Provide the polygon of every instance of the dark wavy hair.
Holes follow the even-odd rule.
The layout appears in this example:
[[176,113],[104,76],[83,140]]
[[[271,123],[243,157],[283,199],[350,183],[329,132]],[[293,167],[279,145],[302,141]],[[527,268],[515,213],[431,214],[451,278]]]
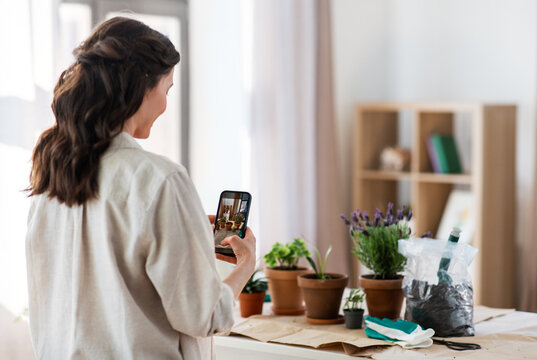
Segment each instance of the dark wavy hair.
[[29,196],[46,193],[50,199],[55,198],[60,202],[69,206],[82,204],[98,196],[98,172],[100,158],[108,148],[113,138],[121,132],[125,123],[139,108],[147,92],[155,87],[161,78],[168,73],[179,61],[179,54],[168,38],[139,21],[121,17],[115,17],[100,24],[84,42],[72,52],[77,60],[61,74],[54,90],[52,109],[57,122],[41,135],[33,152],[29,191]]

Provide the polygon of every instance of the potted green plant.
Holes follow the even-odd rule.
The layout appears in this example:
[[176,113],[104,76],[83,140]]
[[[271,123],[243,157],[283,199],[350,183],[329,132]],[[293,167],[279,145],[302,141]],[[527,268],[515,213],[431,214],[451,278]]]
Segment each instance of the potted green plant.
[[235,226],[238,228],[244,220],[244,218],[242,214],[240,213],[238,213],[234,216],[233,220],[234,219]]
[[332,250],[330,245],[323,258],[316,247],[315,250],[317,257],[317,263],[309,256],[306,257],[313,269],[314,273],[298,275],[298,285],[301,289],[303,293],[306,306],[306,320],[311,323],[316,324],[326,324],[343,322],[343,318],[339,316],[339,311],[344,290],[348,282],[348,276],[344,274],[326,273],[326,267],[327,259]]
[[361,275],[360,284],[366,295],[366,301],[369,314],[374,317],[394,319],[399,318],[403,300],[402,281],[403,277],[399,273],[403,271],[407,259],[398,252],[398,240],[410,238],[411,230],[409,225],[412,215],[412,210],[407,211],[405,205],[394,214],[393,203],[389,203],[385,215],[377,208],[374,218],[370,219],[366,211],[358,210],[352,214],[350,221],[344,215],[340,216],[350,228],[350,234],[354,243],[353,252],[362,264],[374,272],[373,274]]
[[220,229],[224,229],[225,228],[226,220],[225,216],[221,216],[219,219],[219,223],[218,225]]
[[300,259],[310,255],[308,250],[304,241],[296,237],[292,242],[286,244],[282,244],[278,242],[274,244],[270,252],[265,255],[264,259],[268,267],[265,268],[265,275],[268,281],[269,291],[271,295],[272,307],[273,312],[278,315],[299,315],[304,314],[305,310],[303,303],[303,296],[297,284],[297,278],[300,274],[311,273],[309,268],[297,266]]
[[362,306],[364,299],[365,295],[361,289],[351,289],[349,295],[345,298],[345,302],[343,308],[345,320],[345,324],[348,329],[361,329],[362,325],[364,310]]
[[267,287],[267,280],[263,277],[255,276],[260,272],[257,269],[252,275],[244,287],[239,297],[241,317],[248,317],[252,315],[261,314],[266,293]]

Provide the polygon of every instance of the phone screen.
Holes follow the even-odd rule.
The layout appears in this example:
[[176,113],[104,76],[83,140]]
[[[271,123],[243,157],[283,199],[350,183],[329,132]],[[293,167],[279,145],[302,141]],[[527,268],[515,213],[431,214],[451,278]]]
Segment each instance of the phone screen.
[[223,191],[220,196],[216,216],[214,232],[215,250],[216,252],[231,256],[235,256],[230,246],[224,246],[219,243],[227,237],[236,235],[244,239],[251,202],[251,196],[248,192],[234,191]]

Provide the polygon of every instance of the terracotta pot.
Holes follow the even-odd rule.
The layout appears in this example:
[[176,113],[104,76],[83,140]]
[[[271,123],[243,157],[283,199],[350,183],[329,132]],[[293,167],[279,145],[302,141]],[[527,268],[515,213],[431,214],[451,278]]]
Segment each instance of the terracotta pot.
[[298,285],[302,290],[305,300],[307,317],[315,319],[336,319],[338,318],[343,292],[348,282],[348,276],[343,274],[334,274],[326,273],[332,278],[323,280],[319,279],[313,274],[303,274],[298,277]]
[[271,300],[273,304],[272,309],[275,314],[280,315],[300,315],[305,313],[305,308],[303,304],[303,296],[297,284],[297,277],[302,274],[311,273],[312,271],[306,268],[300,268],[296,270],[284,270],[276,268],[265,268],[264,274],[267,280],[271,296]]
[[225,226],[226,228],[226,230],[230,231],[232,227],[233,223],[231,222],[227,222]]
[[363,320],[364,309],[360,309],[353,311],[344,309],[345,324],[347,329],[361,329]]
[[260,293],[241,293],[239,296],[240,308],[241,316],[245,318],[252,315],[261,314],[263,309],[263,305],[265,297],[265,291]]
[[368,310],[370,316],[381,318],[388,318],[396,321],[400,316],[402,304],[404,296],[402,288],[402,281],[404,277],[400,276],[396,279],[386,280],[373,278],[374,275],[362,275],[360,278],[360,284],[366,295],[366,302]]

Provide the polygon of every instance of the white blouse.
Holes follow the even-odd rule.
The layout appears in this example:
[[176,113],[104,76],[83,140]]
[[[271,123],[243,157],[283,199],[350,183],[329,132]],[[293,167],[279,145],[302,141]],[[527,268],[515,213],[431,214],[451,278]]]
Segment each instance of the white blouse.
[[27,251],[30,327],[36,358],[43,359],[203,359],[212,357],[212,334],[229,330],[233,324],[233,294],[231,288],[222,282],[216,271],[212,230],[196,191],[185,169],[161,156],[144,151],[130,135],[121,132],[101,159],[99,174],[99,198],[80,206],[68,207],[44,195],[34,196],[28,218]]

